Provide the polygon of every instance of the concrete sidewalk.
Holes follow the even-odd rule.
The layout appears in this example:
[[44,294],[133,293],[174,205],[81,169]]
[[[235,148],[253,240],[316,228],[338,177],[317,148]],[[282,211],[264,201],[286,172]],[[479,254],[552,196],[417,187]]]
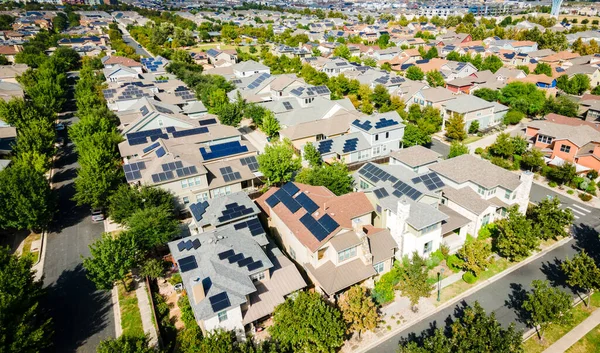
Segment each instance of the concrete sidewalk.
[[153,314],[150,301],[149,300],[149,296],[145,282],[143,280],[137,283],[136,294],[138,301],[138,305],[140,312],[144,332],[149,338],[149,345],[152,347],[156,347],[158,343],[158,337],[156,327],[153,320]]
[[600,310],[595,310],[591,315],[580,324],[567,333],[561,338],[543,352],[544,353],[560,353],[564,352],[583,337],[597,326],[600,325]]

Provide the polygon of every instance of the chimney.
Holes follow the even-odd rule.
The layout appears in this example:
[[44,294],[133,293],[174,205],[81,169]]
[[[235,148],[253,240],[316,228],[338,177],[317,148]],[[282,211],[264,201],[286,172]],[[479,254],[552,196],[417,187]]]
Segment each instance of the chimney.
[[192,293],[195,305],[202,301],[205,297],[205,293],[204,288],[202,282],[199,277],[194,281],[197,283],[192,285]]
[[398,201],[396,212],[396,218],[393,220],[388,220],[389,223],[393,223],[393,228],[391,228],[391,232],[392,238],[396,241],[398,250],[395,257],[399,260],[403,257],[403,244],[406,222],[409,216],[410,212],[410,205],[406,197],[407,196],[402,196]]

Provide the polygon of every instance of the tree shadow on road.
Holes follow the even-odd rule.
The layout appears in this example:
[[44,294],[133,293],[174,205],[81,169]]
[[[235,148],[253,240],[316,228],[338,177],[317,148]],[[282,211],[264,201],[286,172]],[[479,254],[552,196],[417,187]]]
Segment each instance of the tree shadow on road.
[[508,295],[508,300],[505,301],[505,306],[508,308],[513,310],[517,315],[517,320],[522,323],[526,325],[530,322],[530,314],[523,308],[523,304],[527,297],[527,292],[524,288],[522,284],[516,283],[511,283],[510,287],[513,292]]
[[80,263],[74,270],[64,270],[58,279],[47,288],[47,294],[43,302],[43,307],[52,318],[55,332],[54,339],[54,346],[47,352],[74,352],[83,345],[90,344],[84,351],[94,351],[101,340],[114,336],[114,330],[107,330],[102,337],[91,337],[106,330],[109,324],[113,322],[113,316],[110,292],[97,291],[92,282],[87,279],[83,268]]
[[541,270],[546,276],[548,280],[553,287],[561,287],[565,288],[569,287],[566,282],[567,279],[561,267],[562,262],[563,261],[555,257],[550,263],[550,261],[542,263]]
[[572,231],[575,242],[573,248],[578,251],[585,250],[589,256],[593,258],[597,263],[600,262],[600,240],[599,233],[593,228],[587,225],[582,224],[572,226]]

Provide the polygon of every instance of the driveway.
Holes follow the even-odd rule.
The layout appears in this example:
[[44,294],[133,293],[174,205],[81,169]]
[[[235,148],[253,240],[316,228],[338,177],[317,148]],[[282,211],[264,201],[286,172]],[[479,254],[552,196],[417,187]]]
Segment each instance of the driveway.
[[424,146],[439,154],[444,158],[448,155],[450,150],[450,146],[434,138],[432,138],[432,142],[428,145]]
[[[443,327],[459,313],[462,307],[467,304],[472,305],[475,301],[479,302],[488,314],[494,312],[498,321],[505,326],[514,323],[518,329],[527,329],[519,309],[521,298],[524,292],[529,290],[531,282],[535,279],[548,279],[555,286],[575,295],[564,283],[564,277],[558,266],[559,262],[568,256],[572,258],[579,248],[584,248],[594,256],[598,256],[600,252],[600,243],[597,230],[600,229],[600,211],[568,199],[565,206],[581,213],[573,213],[578,216],[574,223],[574,239],[494,282],[467,297],[455,306],[451,306],[419,322],[368,351],[371,352],[395,352],[401,339],[413,339],[424,331],[434,328]],[[557,196],[553,191],[534,184],[531,195],[532,201],[539,201],[548,195]]]
[[[49,291],[43,306],[49,310],[53,319],[55,334],[53,347],[48,351],[61,353],[70,352],[95,352],[100,341],[115,336],[114,317],[110,292],[97,291],[92,282],[85,277],[81,257],[90,255],[88,245],[101,236],[103,229],[103,223],[91,223],[89,207],[78,207],[71,199],[74,194],[73,180],[76,176],[77,157],[71,142],[59,152],[55,166],[56,172],[53,178],[54,187],[58,194],[58,212],[47,239],[44,267],[44,285]],[[68,125],[76,122],[77,118],[73,117],[62,121]]]

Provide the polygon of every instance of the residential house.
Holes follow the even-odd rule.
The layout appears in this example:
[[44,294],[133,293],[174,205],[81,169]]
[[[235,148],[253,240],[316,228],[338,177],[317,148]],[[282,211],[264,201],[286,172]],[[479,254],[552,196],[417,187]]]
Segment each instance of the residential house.
[[336,76],[347,71],[351,71],[356,70],[356,65],[347,61],[347,60],[339,58],[331,59],[323,66],[322,71],[326,73],[329,77]]
[[[475,96],[469,95],[460,95],[455,99],[442,104],[442,113],[444,120],[444,130],[447,120],[454,114],[458,114],[463,117],[465,124],[465,128],[468,132],[471,124],[475,121],[478,122],[480,131],[502,123],[504,116],[508,110],[507,107],[495,102],[489,102]],[[503,112],[503,114],[496,114],[496,111]]]
[[[245,339],[246,332],[252,332],[274,312],[276,306],[284,302],[287,296],[305,287],[306,283],[293,263],[274,245],[270,241],[256,215],[261,212],[244,193],[235,193],[217,199],[190,204],[189,208],[193,216],[191,225],[202,230],[185,238],[173,241],[168,244],[170,252],[181,276],[194,317],[205,335],[219,328],[235,332],[239,339]],[[208,230],[195,226],[209,224]]]
[[409,169],[418,174],[421,174],[427,172],[429,166],[438,162],[442,159],[441,155],[434,151],[425,147],[418,145],[413,146],[396,151],[390,153],[390,158],[389,165],[401,165],[408,169]]
[[103,65],[105,69],[111,69],[117,66],[130,68],[134,70],[141,75],[142,71],[142,65],[138,62],[132,59],[124,57],[118,56],[106,56],[101,59]]
[[234,75],[238,78],[243,78],[252,76],[256,74],[270,74],[270,68],[253,60],[250,60],[242,62],[233,65],[233,71]]
[[529,140],[531,146],[540,149],[546,156],[545,160],[549,165],[556,166],[560,166],[567,162],[575,164],[577,172],[582,173],[593,169],[600,172],[600,132],[596,124],[573,118],[565,117],[554,114],[547,115],[548,120],[533,121],[527,124],[525,135]]
[[[520,81],[535,84],[538,88],[547,89],[551,89],[556,87],[556,79],[555,79],[544,74],[540,74],[538,75],[534,74],[530,74],[523,78],[518,81]],[[515,80],[509,80],[509,83],[513,81]]]
[[332,297],[350,287],[364,282],[368,285],[372,285],[372,279],[378,275],[388,272],[391,268],[396,245],[387,229],[371,229],[371,219],[374,209],[365,194],[360,192],[337,196],[323,186],[312,186],[290,182],[279,188],[272,188],[256,200],[268,218],[268,222],[276,237],[285,250],[296,263],[303,267],[318,292]]
[[0,66],[0,82],[9,82],[17,84],[18,83],[16,78],[24,73],[29,67],[25,64],[14,64],[12,65],[4,65]]
[[140,72],[134,68],[132,68],[120,64],[110,65],[110,68],[104,67],[103,71],[105,79],[110,82],[116,82],[125,80],[130,79],[128,80],[140,78],[139,77]]
[[412,101],[406,101],[407,107],[413,104],[417,104],[422,107],[431,106],[438,109],[441,109],[443,104],[449,101],[456,99],[456,95],[453,94],[453,92],[443,87],[435,87],[433,88],[421,89],[412,96]]
[[216,66],[215,64],[222,61],[228,63],[232,65],[236,63],[238,59],[235,50],[224,50],[214,49],[210,49],[205,53],[207,54],[209,63]]
[[170,62],[166,59],[160,56],[155,56],[157,57],[141,58],[141,63],[143,66],[145,72],[155,74],[162,74],[166,73],[166,67]]

